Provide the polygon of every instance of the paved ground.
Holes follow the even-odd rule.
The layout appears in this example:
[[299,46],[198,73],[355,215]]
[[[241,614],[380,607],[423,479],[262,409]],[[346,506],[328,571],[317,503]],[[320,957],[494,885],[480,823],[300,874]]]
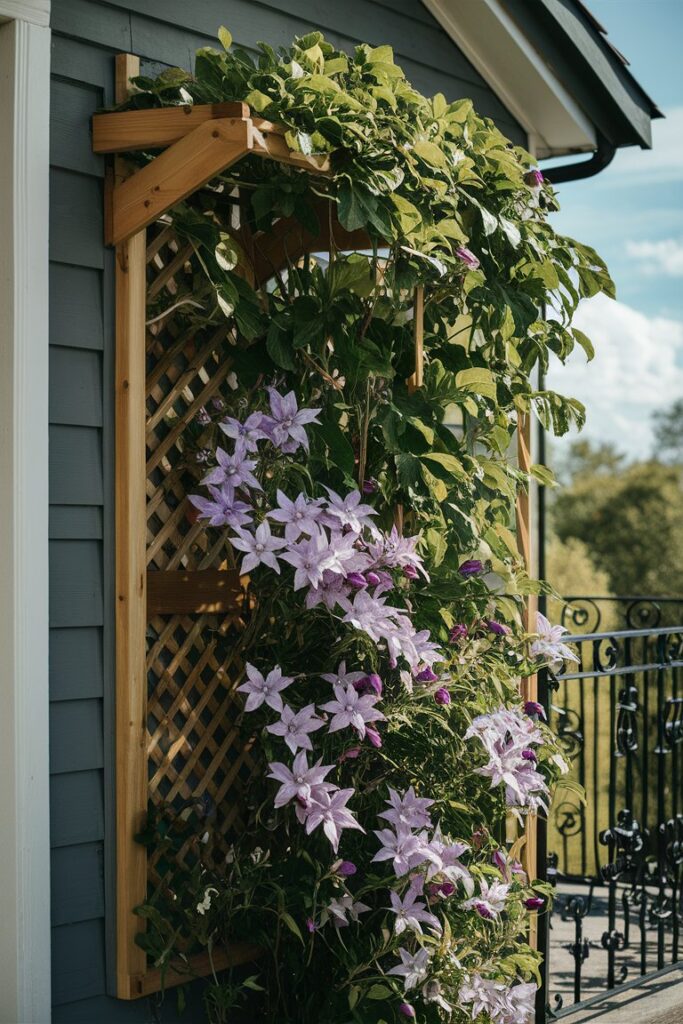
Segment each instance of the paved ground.
[[[563,1024],[587,1024],[594,1021],[598,1024],[683,1024],[683,964],[669,973],[634,986],[621,993],[617,990],[610,995],[606,991],[608,957],[600,942],[607,925],[607,894],[605,888],[596,888],[590,902],[590,912],[583,919],[583,937],[587,942],[587,957],[582,964],[580,1000],[594,999],[605,992],[605,998],[593,1006],[562,1018]],[[588,896],[588,889],[560,884],[557,891],[558,898],[552,918],[550,937],[550,967],[549,1002],[555,1006],[555,996],[560,996],[565,1011],[574,1003],[575,961],[566,947],[575,941],[575,921],[562,919],[561,908],[572,895]],[[633,911],[636,918],[631,917],[628,948],[617,953],[616,962],[617,979],[622,972],[627,982],[637,979],[640,972],[641,936],[637,923],[637,911]],[[657,971],[657,928],[648,928],[645,933],[648,972]],[[665,962],[670,963],[672,958],[671,933],[668,928],[664,934]],[[619,931],[627,931],[620,906],[616,926]]]
[[614,996],[602,1003],[562,1018],[562,1024],[626,1024],[683,1024],[683,965],[658,978],[652,979]]

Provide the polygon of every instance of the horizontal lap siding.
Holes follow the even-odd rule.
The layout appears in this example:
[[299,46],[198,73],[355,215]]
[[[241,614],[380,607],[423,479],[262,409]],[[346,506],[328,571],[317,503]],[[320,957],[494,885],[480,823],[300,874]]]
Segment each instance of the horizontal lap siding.
[[[107,995],[113,950],[106,951],[113,920],[113,730],[112,500],[113,256],[102,245],[104,162],[90,151],[90,113],[113,100],[113,54],[134,51],[150,67],[178,64],[190,68],[197,47],[215,44],[215,29],[224,22],[241,45],[253,50],[260,38],[276,46],[288,44],[293,36],[320,27],[334,44],[348,51],[360,41],[391,44],[412,83],[424,93],[443,92],[449,100],[470,95],[480,112],[496,118],[502,129],[520,143],[525,140],[512,118],[418,0],[290,0],[282,2],[157,0],[53,0],[50,256],[50,595],[51,797],[54,1024],[177,1021],[172,994],[158,1011],[144,1000],[126,1004]],[[198,1007],[184,1016],[192,1022],[204,1019]]]

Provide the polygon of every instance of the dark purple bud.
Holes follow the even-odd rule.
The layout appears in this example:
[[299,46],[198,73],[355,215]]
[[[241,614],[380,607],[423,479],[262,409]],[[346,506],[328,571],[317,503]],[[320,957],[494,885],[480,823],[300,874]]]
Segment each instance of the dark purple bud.
[[337,762],[341,763],[347,760],[352,760],[358,758],[361,752],[361,748],[359,746],[355,747],[349,748],[340,755]]
[[481,827],[473,832],[471,839],[472,846],[479,851],[487,841],[489,837],[488,831],[485,827]]
[[538,169],[532,169],[524,175],[524,182],[530,187],[537,188],[543,185],[544,179],[542,172]]
[[366,577],[362,574],[357,572],[350,572],[345,579],[356,589],[364,589],[367,585]]
[[485,919],[490,920],[494,919],[495,915],[491,909],[484,903],[480,901],[475,901],[473,905],[475,909],[480,916]]
[[502,623],[500,623],[494,620],[486,620],[485,625],[489,632],[499,636],[507,635],[511,632],[510,627]]
[[455,885],[451,881],[446,881],[440,884],[439,889],[440,895],[446,898],[450,897],[455,893],[456,889]]
[[418,578],[418,571],[416,567],[410,564],[403,567],[403,575],[408,579],[413,580]]
[[313,919],[310,916],[306,921],[306,927],[308,932],[312,934],[316,931],[316,925]]
[[211,418],[209,414],[203,406],[197,414],[196,419],[198,424],[202,426],[206,426],[211,422]]
[[524,712],[531,717],[539,717],[545,719],[546,717],[545,710],[542,704],[536,701],[531,700],[524,703]]
[[376,575],[380,576],[380,582],[385,588],[389,589],[393,589],[394,585],[393,579],[391,576],[391,574],[385,571],[379,571]]
[[375,586],[381,584],[381,578],[379,574],[373,571],[369,571],[364,574],[367,584],[371,586]]
[[355,875],[357,871],[357,867],[353,862],[343,859],[337,870],[337,874],[343,877],[349,877]]
[[429,896],[436,899],[440,894],[441,886],[436,883],[430,883],[427,888]]
[[223,399],[219,397],[214,397],[212,400],[212,407],[218,412],[222,412],[225,408],[225,403]]
[[371,691],[377,696],[381,696],[383,689],[383,684],[381,679],[378,674],[372,672],[367,678],[368,685]]
[[544,901],[541,897],[535,896],[527,898],[524,902],[525,907],[530,910],[535,911],[541,909],[544,905]]
[[447,705],[451,703],[451,696],[449,692],[446,688],[440,687],[442,688],[437,689],[434,695],[434,698],[437,704],[442,705]]
[[439,677],[434,672],[430,666],[427,666],[416,675],[416,680],[423,683],[436,682]]
[[469,269],[474,270],[480,267],[480,262],[474,253],[472,253],[467,247],[461,246],[455,249],[455,254]]
[[373,478],[369,478],[362,481],[362,493],[365,495],[370,495],[376,492],[378,488],[377,481]]
[[404,1002],[399,1005],[398,1009],[399,1013],[405,1017],[412,1019],[415,1019],[416,1015],[415,1009],[409,1004]]
[[461,564],[458,571],[462,576],[466,578],[477,575],[483,572],[484,568],[483,564],[480,560],[472,559],[473,560],[468,560]]
[[521,755],[523,759],[532,762],[537,762],[537,756],[533,749],[527,748],[522,751]]
[[378,731],[370,727],[366,727],[366,735],[371,745],[378,749],[382,747],[382,742],[381,737]]
[[507,860],[502,850],[499,849],[494,852],[492,856],[492,862],[503,875],[507,874]]
[[466,637],[468,634],[468,629],[465,624],[459,623],[452,627],[449,632],[449,640],[451,643],[455,643]]

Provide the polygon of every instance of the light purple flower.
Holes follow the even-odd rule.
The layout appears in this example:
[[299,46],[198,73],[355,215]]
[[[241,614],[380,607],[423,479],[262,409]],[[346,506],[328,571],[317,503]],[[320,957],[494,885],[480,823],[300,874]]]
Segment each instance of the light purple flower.
[[208,490],[212,498],[207,498],[200,495],[189,495],[189,500],[199,511],[198,519],[207,519],[210,526],[228,526],[234,529],[238,530],[252,521],[252,507],[247,503],[235,498],[233,488],[228,486],[220,488],[209,484]]
[[346,662],[342,661],[338,666],[336,673],[323,674],[321,678],[333,685],[340,685],[344,687],[351,685],[365,678],[365,673],[361,671],[347,671]]
[[319,799],[313,800],[304,808],[306,828],[306,833],[309,834],[322,823],[324,832],[336,854],[341,836],[341,832],[345,829],[355,829],[363,832],[365,831],[353,815],[346,805],[356,791],[352,788],[338,790],[334,793],[326,792],[321,793]]
[[292,501],[278,488],[277,493],[278,508],[268,512],[268,517],[274,521],[285,525],[285,538],[290,543],[297,541],[302,532],[312,538],[318,531],[318,520],[321,514],[321,499],[308,499],[306,495],[301,493]]
[[295,567],[294,590],[300,589],[305,586],[316,588],[322,583],[324,570],[330,568],[333,558],[326,536],[323,531],[317,530],[314,535],[291,545],[280,557]]
[[339,528],[348,527],[354,534],[360,534],[367,525],[373,530],[377,530],[370,518],[378,514],[370,505],[362,504],[360,491],[356,490],[349,493],[343,498],[330,488],[326,486],[328,494],[327,512],[325,514],[325,521],[327,525]]
[[283,708],[280,721],[267,725],[267,731],[275,735],[282,736],[289,749],[294,753],[299,749],[312,750],[312,744],[308,734],[322,728],[325,723],[315,716],[315,707],[312,703],[295,713],[290,706],[285,704]]
[[268,433],[263,428],[264,415],[259,412],[254,412],[243,422],[231,417],[226,418],[219,425],[220,429],[229,437],[237,441],[241,441],[246,452],[255,452],[258,448],[257,442],[268,438]]
[[379,816],[390,822],[395,828],[404,828],[409,829],[431,827],[432,823],[428,808],[434,804],[433,800],[425,798],[418,798],[412,786],[402,795],[393,789],[389,787],[389,810],[379,812]]
[[242,487],[261,490],[261,485],[253,474],[257,461],[246,458],[246,450],[243,442],[236,442],[234,453],[230,454],[218,447],[216,451],[217,466],[206,474],[201,482],[205,484],[223,485],[235,489]]
[[480,265],[480,261],[471,250],[464,246],[459,246],[454,251],[455,255],[470,269],[473,270],[478,269]]
[[413,834],[406,826],[400,826],[395,832],[387,828],[374,832],[381,844],[381,850],[372,858],[372,862],[391,860],[396,877],[401,877],[425,861],[424,843],[422,838]]
[[369,694],[363,695],[359,694],[352,684],[345,687],[335,683],[334,687],[335,699],[322,705],[321,709],[329,713],[333,716],[329,725],[329,732],[332,733],[344,728],[352,727],[356,730],[361,739],[365,737],[367,724],[377,721],[384,721],[385,717],[375,706],[378,698]]
[[552,625],[548,619],[538,611],[536,629],[537,639],[533,641],[530,647],[531,657],[546,660],[552,670],[557,671],[565,660],[578,663],[579,659],[573,650],[563,642],[565,637],[570,636],[569,631],[561,625]]
[[247,662],[245,666],[248,680],[237,688],[237,692],[242,692],[248,694],[245,706],[245,711],[252,712],[265,703],[276,711],[281,712],[283,707],[281,692],[293,682],[293,678],[283,676],[279,665],[272,669],[265,678],[259,670]]
[[274,800],[274,806],[278,808],[285,805],[294,799],[308,803],[311,799],[315,799],[325,789],[331,789],[336,788],[325,782],[325,778],[335,766],[331,765],[322,766],[321,759],[309,768],[306,751],[301,750],[294,759],[291,769],[283,763],[279,762],[269,763],[270,771],[267,776],[280,782],[281,786]]
[[285,546],[286,540],[272,536],[268,522],[264,521],[257,528],[254,534],[241,530],[230,540],[233,547],[246,553],[241,564],[241,573],[245,574],[262,564],[272,569],[279,574],[280,568],[275,553]]
[[287,454],[294,453],[300,446],[308,450],[309,444],[307,434],[304,428],[305,424],[319,423],[318,415],[321,409],[298,409],[296,397],[293,391],[283,396],[273,387],[268,388],[271,412],[271,418],[267,425],[274,444],[282,451]]
[[494,880],[489,883],[483,878],[480,883],[480,893],[464,902],[462,907],[474,909],[481,917],[491,920],[498,918],[499,914],[504,910],[509,888],[508,884]]
[[404,989],[406,993],[426,979],[428,973],[429,953],[426,948],[420,947],[414,955],[401,946],[398,951],[402,963],[390,969],[387,973],[391,975],[395,975],[403,978]]
[[391,907],[388,909],[396,915],[394,926],[395,935],[401,934],[407,929],[411,930],[416,933],[423,934],[422,923],[424,923],[437,934],[441,933],[442,927],[437,917],[427,910],[426,904],[418,898],[422,891],[423,880],[421,876],[412,883],[402,898],[394,890],[390,894]]
[[337,927],[345,927],[349,925],[349,917],[352,922],[359,923],[359,915],[368,912],[371,908],[359,901],[355,901],[351,895],[345,894],[343,896],[331,899],[325,910],[325,916],[329,920]]
[[389,533],[383,535],[376,543],[371,545],[369,549],[371,556],[377,564],[392,568],[405,568],[410,567],[422,573],[425,578],[429,578],[423,565],[422,559],[416,552],[416,547],[420,539],[419,535],[404,537],[394,525]]
[[345,611],[349,611],[350,605],[348,598],[352,588],[346,582],[344,576],[340,573],[325,569],[323,574],[321,583],[316,587],[311,587],[307,592],[305,602],[306,608],[310,609],[322,604],[332,612],[338,605]]
[[465,977],[458,994],[460,1006],[469,1010],[471,1020],[475,1021],[485,1014],[489,1016],[493,1024],[530,1024],[535,1014],[535,1001],[537,986],[532,983],[519,983],[509,987],[505,983],[485,978],[477,973]]

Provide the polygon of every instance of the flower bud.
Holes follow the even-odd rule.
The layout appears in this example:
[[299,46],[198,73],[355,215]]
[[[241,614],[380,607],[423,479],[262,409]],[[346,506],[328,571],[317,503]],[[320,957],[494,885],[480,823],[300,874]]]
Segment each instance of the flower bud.
[[382,747],[382,742],[381,737],[378,731],[370,727],[366,727],[366,735],[371,745],[378,749]]
[[449,691],[445,687],[441,687],[434,693],[434,698],[437,704],[442,705],[447,705],[451,703],[451,696]]
[[469,269],[474,270],[480,266],[480,261],[473,252],[464,246],[460,246],[455,249],[455,254]]
[[404,1002],[400,1004],[398,1009],[400,1014],[406,1017],[411,1019],[415,1019],[416,1013],[414,1009],[410,1004]]
[[416,677],[417,681],[425,683],[433,682],[437,681],[439,677],[434,672],[430,666],[427,666],[419,672]]
[[349,877],[356,874],[357,870],[356,865],[352,861],[342,860],[337,870],[337,874],[343,877]]
[[537,168],[529,171],[524,175],[524,180],[527,185],[532,188],[538,188],[542,186],[544,182],[544,177],[541,171]]
[[537,896],[533,896],[525,899],[524,904],[526,908],[532,911],[536,911],[540,909],[544,906],[544,901],[542,897]]
[[416,567],[410,564],[408,564],[403,567],[403,576],[410,580],[414,580],[418,578],[418,571]]
[[486,620],[484,624],[490,633],[500,636],[508,635],[511,632],[510,627],[502,623],[500,623],[494,620]]
[[375,586],[381,583],[381,577],[375,571],[369,571],[365,573],[365,579],[368,585]]
[[357,589],[364,589],[367,585],[367,580],[363,574],[356,572],[352,572],[347,575],[346,580],[347,582]]
[[474,559],[463,562],[459,567],[458,571],[462,576],[466,578],[477,575],[483,572],[484,568],[483,564],[480,560]]
[[468,634],[468,629],[466,625],[462,623],[458,623],[451,628],[449,632],[449,640],[451,643],[455,643],[465,638]]
[[377,481],[373,478],[369,478],[362,481],[362,493],[365,495],[370,495],[376,492],[378,488]]
[[539,717],[545,719],[545,711],[542,705],[536,701],[526,701],[524,705],[524,712],[531,717]]

